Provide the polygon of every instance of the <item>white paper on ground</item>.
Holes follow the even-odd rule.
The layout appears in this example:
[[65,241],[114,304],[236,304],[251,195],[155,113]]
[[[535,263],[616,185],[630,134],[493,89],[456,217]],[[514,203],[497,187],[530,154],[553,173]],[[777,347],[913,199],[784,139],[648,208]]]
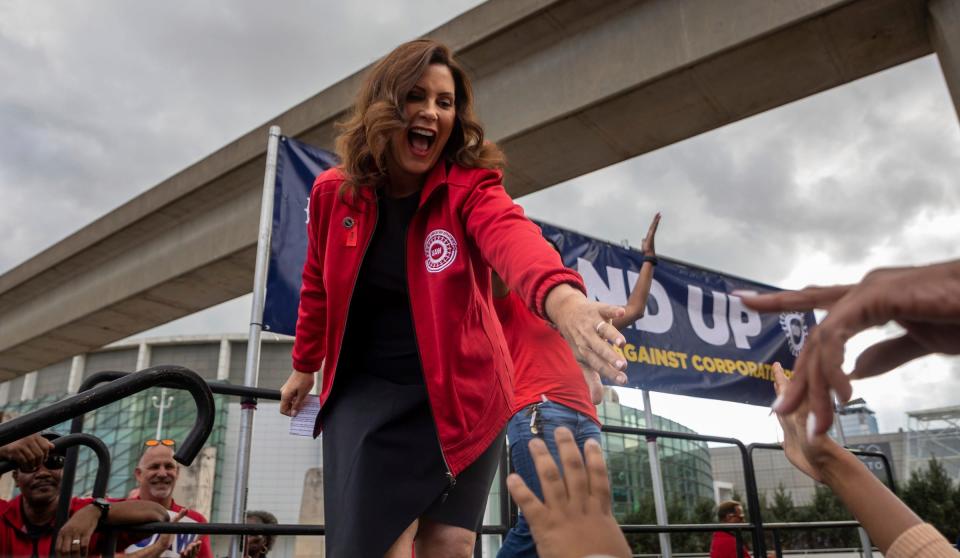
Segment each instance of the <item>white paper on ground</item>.
[[315,423],[320,411],[319,397],[316,395],[308,395],[303,406],[297,415],[290,420],[289,434],[299,436],[308,436],[312,437]]

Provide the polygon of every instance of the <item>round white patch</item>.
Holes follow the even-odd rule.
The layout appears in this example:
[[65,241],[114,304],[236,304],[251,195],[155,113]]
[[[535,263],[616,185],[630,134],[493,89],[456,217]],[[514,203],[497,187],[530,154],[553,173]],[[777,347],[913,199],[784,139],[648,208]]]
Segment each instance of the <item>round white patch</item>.
[[453,235],[447,231],[442,229],[436,229],[428,234],[424,243],[425,265],[428,272],[435,273],[442,271],[451,265],[454,261],[457,255],[457,242]]

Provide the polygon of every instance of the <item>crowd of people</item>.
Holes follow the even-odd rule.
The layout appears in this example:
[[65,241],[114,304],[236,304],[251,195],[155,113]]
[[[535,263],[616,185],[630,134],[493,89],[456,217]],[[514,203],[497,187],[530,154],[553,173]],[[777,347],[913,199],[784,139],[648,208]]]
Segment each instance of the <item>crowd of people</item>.
[[[613,516],[596,411],[602,377],[617,385],[626,383],[626,362],[614,348],[626,343],[620,331],[642,316],[657,261],[654,245],[659,213],[647,229],[639,275],[626,308],[590,301],[580,278],[503,190],[503,153],[487,140],[474,112],[470,79],[446,46],[429,39],[404,43],[376,64],[367,75],[350,116],[341,125],[336,147],[342,163],[316,178],[308,208],[308,240],[291,374],[282,389],[281,413],[296,416],[320,373],[320,411],[314,433],[322,432],[327,555],[333,557],[471,557],[490,486],[506,439],[516,472],[507,479],[510,493],[521,509],[520,520],[508,535],[498,557],[628,557],[632,554]],[[956,551],[934,530],[920,520],[854,458],[825,435],[833,419],[832,391],[844,402],[852,395],[850,380],[880,374],[927,353],[960,353],[960,261],[935,265],[874,271],[858,284],[742,297],[746,305],[764,313],[825,308],[830,313],[806,340],[789,382],[776,364],[777,399],[773,407],[782,426],[787,457],[799,470],[832,488],[887,556],[956,556]],[[50,525],[58,502],[61,461],[44,438],[35,435],[0,450],[21,465],[15,475],[20,494],[2,507],[2,550],[10,555],[42,555],[52,544],[64,555],[80,555],[98,546],[96,525],[170,521],[206,521],[172,500],[178,472],[171,445],[161,440],[147,444],[135,471],[137,494],[124,500],[73,499],[71,517],[54,541]],[[121,546],[129,556],[210,557],[208,537],[158,535],[123,535]],[[849,377],[842,369],[844,345],[856,332],[891,321],[904,326],[904,336],[868,348]],[[710,555],[722,558],[737,555],[731,535],[716,533]],[[742,522],[742,505],[728,501],[717,510],[720,521]],[[265,556],[273,540],[260,537],[246,540],[246,551]],[[276,523],[270,514],[251,511],[248,522]]]

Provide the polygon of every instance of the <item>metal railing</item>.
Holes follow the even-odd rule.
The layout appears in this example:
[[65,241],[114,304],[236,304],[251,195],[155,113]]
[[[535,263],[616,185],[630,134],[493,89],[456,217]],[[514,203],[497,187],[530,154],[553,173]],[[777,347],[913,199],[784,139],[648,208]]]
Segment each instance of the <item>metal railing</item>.
[[[82,432],[84,414],[151,387],[165,387],[190,391],[197,405],[197,421],[174,456],[178,462],[189,465],[199,452],[213,428],[214,412],[213,393],[241,397],[243,405],[256,405],[257,399],[280,400],[280,391],[206,381],[189,369],[177,366],[157,366],[135,373],[109,371],[93,374],[84,381],[78,394],[0,425],[0,444],[5,444],[72,418],[71,433],[54,441],[56,451],[66,451],[60,506],[65,509],[62,521],[58,509],[57,528],[65,522],[73,487],[77,458],[76,445],[88,445],[100,459],[93,496],[104,496],[110,469],[110,457],[106,446],[98,439]],[[860,526],[857,521],[763,523],[753,460],[753,450],[783,450],[777,444],[752,444],[748,446],[733,438],[632,427],[604,425],[602,432],[650,438],[670,438],[736,446],[741,456],[750,521],[745,523],[676,524],[670,525],[620,525],[623,533],[634,534],[729,531],[735,535],[739,552],[743,547],[742,532],[749,531],[756,557],[766,554],[765,531],[772,531],[776,556],[782,556],[779,532],[783,530],[848,528]],[[321,536],[325,534],[325,525],[278,524],[192,523],[157,522],[123,527],[124,532],[217,535],[280,535]],[[505,536],[516,517],[516,507],[506,490],[506,475],[509,469],[508,455],[504,450],[500,464],[500,525],[483,525],[479,534]],[[890,487],[894,490],[894,480],[888,458],[881,453],[850,449],[853,454],[882,459]],[[103,556],[113,556],[114,548],[110,545]],[[480,556],[480,537],[474,555]],[[0,470],[11,465],[0,462]]]

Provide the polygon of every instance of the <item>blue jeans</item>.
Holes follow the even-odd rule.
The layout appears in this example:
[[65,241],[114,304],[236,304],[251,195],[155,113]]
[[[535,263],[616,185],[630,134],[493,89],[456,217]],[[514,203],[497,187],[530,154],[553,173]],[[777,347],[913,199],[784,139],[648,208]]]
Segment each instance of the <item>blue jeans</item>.
[[[516,473],[520,475],[529,488],[542,500],[543,496],[539,480],[528,446],[530,440],[538,436],[544,440],[550,453],[559,466],[559,458],[554,435],[555,428],[562,426],[568,428],[573,434],[581,452],[586,441],[591,438],[600,443],[601,431],[599,426],[587,416],[561,404],[553,402],[545,402],[536,405],[540,414],[539,421],[539,435],[532,434],[530,426],[531,421],[530,406],[516,413],[508,423],[507,434],[513,467]],[[521,511],[516,525],[509,531],[498,553],[497,558],[537,557],[536,547],[524,516]]]

